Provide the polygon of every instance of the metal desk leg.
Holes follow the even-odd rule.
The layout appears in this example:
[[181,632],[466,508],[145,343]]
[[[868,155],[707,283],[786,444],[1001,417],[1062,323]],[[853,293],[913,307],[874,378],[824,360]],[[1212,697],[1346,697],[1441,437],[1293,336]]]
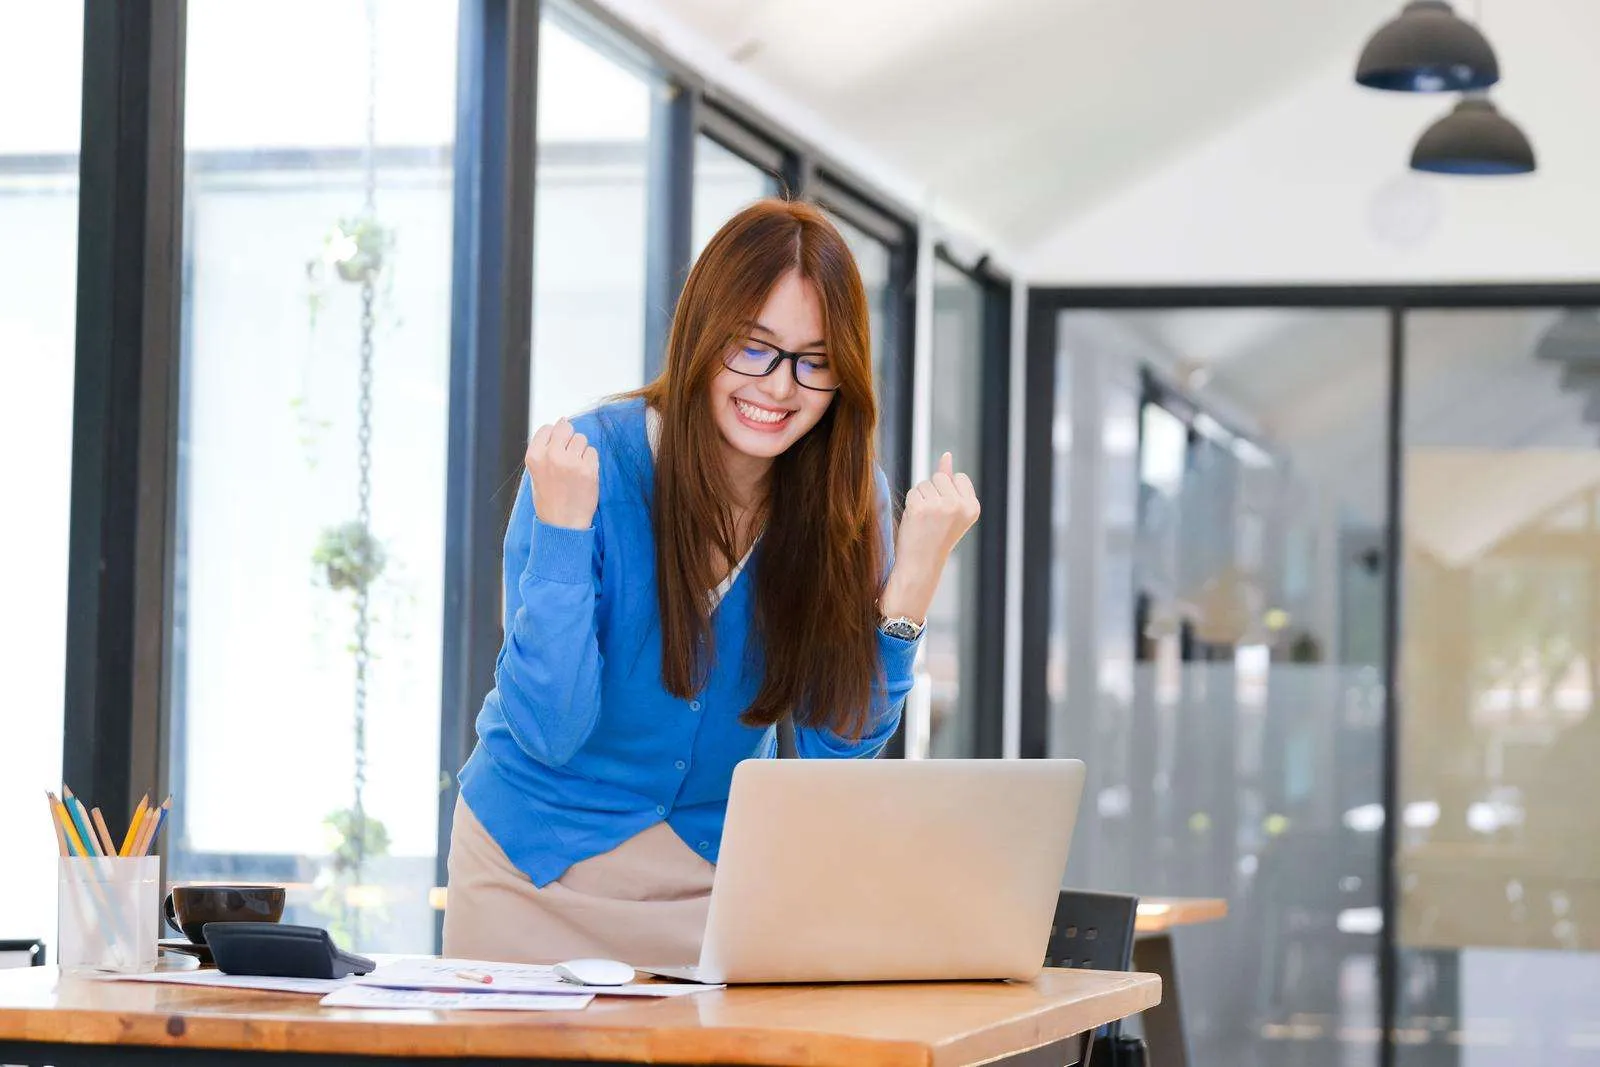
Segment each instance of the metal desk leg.
[[1162,981],[1161,1000],[1159,1004],[1144,1011],[1141,1018],[1151,1067],[1189,1067],[1189,1049],[1183,1025],[1177,975],[1170,932],[1137,937],[1134,947],[1134,969],[1159,975]]

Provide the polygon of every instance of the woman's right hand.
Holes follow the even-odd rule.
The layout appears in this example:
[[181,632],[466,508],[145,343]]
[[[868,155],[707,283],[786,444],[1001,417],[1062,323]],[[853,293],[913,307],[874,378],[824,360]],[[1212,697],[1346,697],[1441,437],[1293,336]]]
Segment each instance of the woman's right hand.
[[533,436],[526,451],[525,466],[531,479],[536,513],[540,521],[547,525],[581,530],[591,527],[598,506],[599,492],[599,462],[597,453],[583,434],[575,432],[571,422],[564,418],[553,425],[542,426]]

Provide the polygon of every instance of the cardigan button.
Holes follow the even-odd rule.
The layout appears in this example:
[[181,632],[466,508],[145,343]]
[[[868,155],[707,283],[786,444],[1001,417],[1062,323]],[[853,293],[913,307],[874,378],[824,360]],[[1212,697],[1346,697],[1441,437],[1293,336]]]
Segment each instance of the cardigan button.
[[696,700],[690,702],[689,707],[691,711],[699,712],[702,706],[700,701]]
[[659,805],[656,808],[656,812],[659,816],[663,816],[666,814],[666,810],[665,806]]

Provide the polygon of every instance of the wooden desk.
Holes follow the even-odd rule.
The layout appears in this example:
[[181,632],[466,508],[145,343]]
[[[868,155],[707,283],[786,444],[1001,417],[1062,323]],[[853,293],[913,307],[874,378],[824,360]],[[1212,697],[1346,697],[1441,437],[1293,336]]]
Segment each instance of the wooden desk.
[[1152,1067],[1187,1067],[1189,1060],[1188,1044],[1183,1025],[1171,933],[1176,927],[1219,921],[1228,916],[1227,900],[1218,898],[1140,898],[1135,924],[1134,967],[1156,974],[1162,979],[1163,995],[1159,1004],[1143,1014],[1141,1021]]
[[295,1067],[374,1064],[404,1056],[413,1067],[462,1057],[539,1064],[583,1062],[825,1067],[953,1067],[1027,1057],[1039,1049],[1057,1064],[1076,1062],[1094,1028],[1153,1006],[1160,998],[1160,980],[1151,975],[1049,969],[1034,983],[966,983],[743,987],[663,1000],[596,999],[586,1010],[548,1013],[323,1010],[313,996],[71,978],[50,967],[0,972],[0,1063],[58,1067],[257,1064],[277,1053]]
[[1141,936],[1165,933],[1176,927],[1219,921],[1228,915],[1227,900],[1219,898],[1140,898],[1136,916],[1136,935]]

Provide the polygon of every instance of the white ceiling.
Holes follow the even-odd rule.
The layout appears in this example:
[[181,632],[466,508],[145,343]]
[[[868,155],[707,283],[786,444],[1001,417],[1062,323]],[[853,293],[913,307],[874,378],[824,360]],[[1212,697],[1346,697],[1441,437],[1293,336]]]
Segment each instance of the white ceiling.
[[852,163],[858,155],[908,178],[938,219],[964,227],[1032,282],[1074,284],[1163,282],[1498,280],[1573,278],[1600,274],[1600,214],[1590,207],[1600,176],[1600,144],[1592,122],[1600,81],[1593,43],[1600,38],[1600,4],[1593,0],[1459,0],[1458,10],[1479,11],[1506,75],[1493,96],[1533,136],[1541,172],[1529,179],[1408,182],[1405,161],[1416,135],[1451,105],[1452,97],[1372,92],[1355,86],[1350,76],[1363,41],[1403,5],[1400,0],[777,0],[599,0],[636,22],[670,23],[701,46],[693,60],[707,77],[740,89],[756,86],[820,119],[810,134]]
[[814,109],[848,136],[873,148],[1008,241],[1024,244],[1238,120],[1337,56],[1353,56],[1364,36],[1398,7],[1393,0],[812,0],[657,0],[659,4],[751,72]]

